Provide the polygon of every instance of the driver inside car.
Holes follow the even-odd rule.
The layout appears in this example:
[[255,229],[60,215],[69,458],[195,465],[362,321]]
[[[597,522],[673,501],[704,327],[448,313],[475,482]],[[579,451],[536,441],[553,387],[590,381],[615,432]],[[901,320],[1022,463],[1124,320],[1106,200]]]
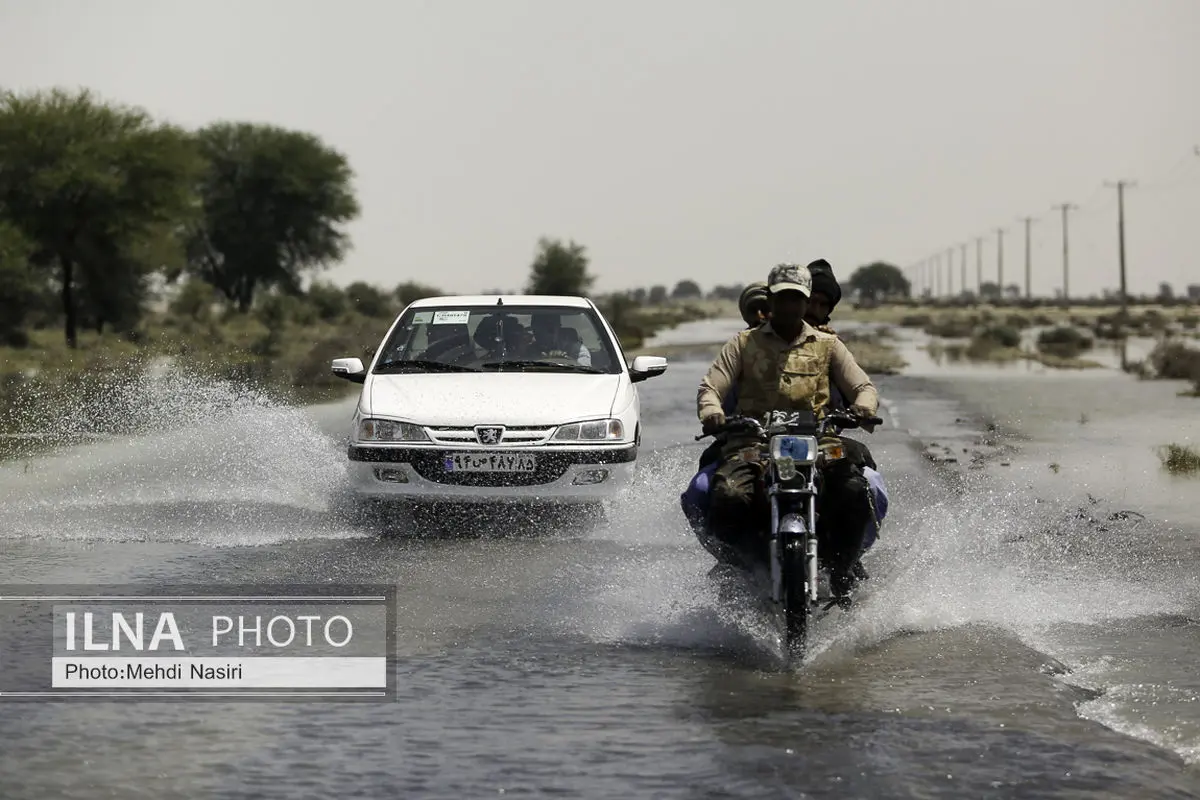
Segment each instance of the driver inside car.
[[[722,405],[733,388],[738,387],[734,415],[762,418],[772,411],[810,411],[820,420],[831,403],[831,383],[851,400],[849,411],[857,416],[874,417],[878,408],[878,392],[839,337],[817,330],[803,319],[812,290],[812,276],[807,267],[797,264],[778,264],[770,273],[767,282],[770,306],[769,320],[756,328],[741,331],[723,347],[699,386],[696,411],[705,433],[716,433],[727,419]],[[861,555],[871,513],[869,487],[860,467],[848,459],[836,462],[825,471],[820,503],[821,512],[817,533],[829,567],[831,592],[836,599],[847,600],[857,581],[853,568]],[[761,464],[743,460],[726,448],[713,475],[711,503],[706,531],[739,557],[760,561],[766,544],[759,530],[746,524],[747,519],[761,519],[766,506],[758,481]]]
[[560,316],[556,313],[535,313],[531,316],[531,327],[533,340],[530,354],[530,358],[557,358],[573,360],[577,364],[591,367],[591,353],[583,344],[577,332],[573,329],[562,327]]

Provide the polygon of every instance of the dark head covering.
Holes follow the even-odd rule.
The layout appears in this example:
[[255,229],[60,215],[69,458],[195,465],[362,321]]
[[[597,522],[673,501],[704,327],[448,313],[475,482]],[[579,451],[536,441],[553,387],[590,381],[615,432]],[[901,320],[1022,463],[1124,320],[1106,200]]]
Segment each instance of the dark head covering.
[[832,266],[824,259],[818,259],[807,266],[812,276],[812,291],[824,294],[830,300],[830,313],[842,298],[842,291],[834,275]]
[[769,296],[766,282],[755,282],[744,288],[739,299],[739,311],[747,325],[753,327],[759,325],[756,310],[761,307],[765,311],[769,303]]

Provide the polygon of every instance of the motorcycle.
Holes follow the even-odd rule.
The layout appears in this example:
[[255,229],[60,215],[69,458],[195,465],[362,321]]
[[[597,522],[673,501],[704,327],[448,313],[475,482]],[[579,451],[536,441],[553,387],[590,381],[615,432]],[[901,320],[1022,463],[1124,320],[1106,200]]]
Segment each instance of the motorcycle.
[[[748,571],[760,573],[762,566],[767,566],[766,594],[783,621],[785,655],[795,663],[803,659],[815,610],[828,600],[822,611],[829,611],[839,601],[818,594],[822,567],[819,559],[817,529],[819,514],[817,505],[825,472],[847,456],[847,448],[839,436],[842,430],[883,424],[879,417],[860,417],[838,410],[818,420],[811,411],[770,412],[763,420],[737,415],[714,432],[695,436],[697,442],[712,435],[727,455],[736,454],[746,461],[759,461],[763,466],[760,479],[771,510],[766,526],[766,564],[753,566]],[[729,558],[728,546],[703,533],[700,541],[721,562],[729,563],[747,559]]]

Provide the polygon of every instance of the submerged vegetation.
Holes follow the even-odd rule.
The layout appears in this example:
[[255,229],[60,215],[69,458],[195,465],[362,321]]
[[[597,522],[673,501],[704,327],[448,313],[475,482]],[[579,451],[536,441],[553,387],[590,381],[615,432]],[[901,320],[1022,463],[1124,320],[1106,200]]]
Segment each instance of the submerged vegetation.
[[1159,449],[1159,456],[1165,469],[1172,474],[1182,475],[1200,473],[1200,451],[1191,446],[1172,443]]

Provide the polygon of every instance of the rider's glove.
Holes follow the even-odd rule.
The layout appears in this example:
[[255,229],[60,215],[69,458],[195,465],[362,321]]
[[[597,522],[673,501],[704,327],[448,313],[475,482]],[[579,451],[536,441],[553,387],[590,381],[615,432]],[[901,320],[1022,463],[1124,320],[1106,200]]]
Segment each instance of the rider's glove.
[[705,434],[712,435],[716,433],[719,428],[725,424],[725,415],[721,412],[717,412],[705,418],[702,422],[702,429]]
[[[853,404],[849,410],[851,414],[860,418],[865,419],[874,417],[875,413],[869,408],[857,404]],[[860,427],[868,432],[873,432],[875,427],[873,424],[862,423]]]

